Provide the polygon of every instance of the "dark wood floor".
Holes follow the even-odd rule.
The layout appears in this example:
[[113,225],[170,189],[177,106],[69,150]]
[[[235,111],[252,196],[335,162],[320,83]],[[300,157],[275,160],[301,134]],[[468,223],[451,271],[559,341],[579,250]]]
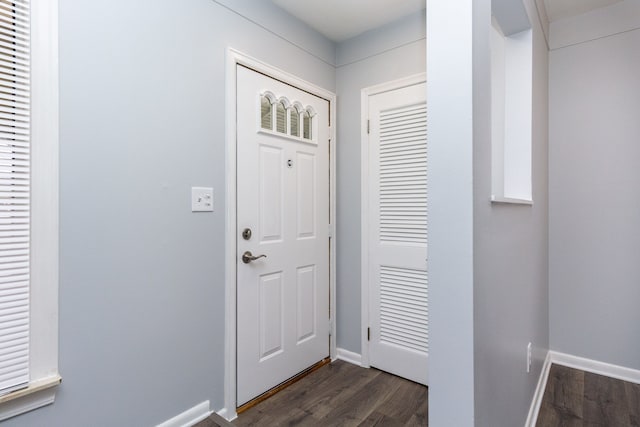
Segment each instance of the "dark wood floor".
[[194,425],[193,427],[221,427],[234,426],[230,423],[223,418],[215,413],[214,413],[206,419]]
[[552,365],[550,371],[537,422],[537,427],[553,427],[557,426],[578,427],[605,426],[609,427],[640,426],[640,385],[627,382],[558,365]]
[[[194,427],[257,426],[427,426],[428,402],[428,392],[426,387],[374,369],[364,369],[341,361],[337,361],[323,367],[242,414],[231,425],[215,414]],[[640,385],[557,365],[552,365],[537,421],[537,427],[626,427],[640,427]]]
[[[366,369],[341,361],[336,361],[321,368],[273,396],[243,413],[232,424],[237,426],[427,426],[428,400],[428,392],[426,387],[372,368]],[[196,427],[215,427],[214,420],[206,420]]]

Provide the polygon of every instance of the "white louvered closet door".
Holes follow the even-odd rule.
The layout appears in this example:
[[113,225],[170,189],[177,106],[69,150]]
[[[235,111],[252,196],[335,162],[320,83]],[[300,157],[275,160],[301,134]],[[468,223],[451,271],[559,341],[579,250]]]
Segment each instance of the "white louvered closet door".
[[30,103],[30,43],[29,0],[0,0],[0,395],[25,386],[29,380],[29,214],[30,207],[29,188]]
[[426,264],[427,246],[426,175],[427,148],[426,141],[426,85],[421,83],[374,95],[369,98],[370,133],[369,138],[369,254],[370,336],[369,351],[370,365],[426,385],[428,380],[428,294]]

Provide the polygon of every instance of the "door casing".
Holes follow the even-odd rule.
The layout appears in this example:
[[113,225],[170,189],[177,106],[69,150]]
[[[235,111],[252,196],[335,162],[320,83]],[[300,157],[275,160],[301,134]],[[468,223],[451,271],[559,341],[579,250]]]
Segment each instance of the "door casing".
[[238,65],[243,65],[249,68],[329,101],[330,113],[329,142],[330,152],[329,160],[330,186],[329,190],[330,216],[330,272],[329,276],[330,304],[329,320],[330,324],[330,356],[332,360],[336,358],[336,276],[335,272],[336,260],[336,209],[335,205],[336,185],[335,176],[336,154],[336,98],[335,94],[277,68],[242,53],[232,48],[228,48],[227,53],[225,85],[226,85],[225,103],[226,127],[225,141],[226,161],[225,174],[226,178],[225,199],[226,203],[225,220],[225,339],[224,408],[217,413],[229,421],[237,418],[236,407],[236,352],[237,312],[236,289],[237,282],[236,267],[236,213],[237,189],[236,185],[237,173],[236,169],[237,155],[236,125],[237,121],[236,108],[236,70]]
[[368,129],[369,107],[369,97],[373,95],[417,84],[426,82],[426,72],[413,75],[362,89],[361,94],[361,366],[369,368],[370,364],[368,330],[370,323],[369,308],[369,299],[370,295],[369,288],[369,258],[368,253],[369,243],[369,182],[370,178],[369,169],[369,138]]

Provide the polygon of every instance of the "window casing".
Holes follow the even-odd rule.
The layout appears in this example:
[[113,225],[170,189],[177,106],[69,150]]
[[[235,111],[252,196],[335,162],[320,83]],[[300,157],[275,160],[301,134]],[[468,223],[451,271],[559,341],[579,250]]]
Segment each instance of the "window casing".
[[[30,4],[30,34],[26,34],[31,41],[30,56],[30,72],[26,89],[29,94],[30,118],[30,161],[29,190],[30,212],[28,224],[29,232],[28,270],[30,307],[28,321],[29,331],[28,378],[22,389],[8,392],[0,397],[0,420],[52,403],[55,397],[55,386],[61,382],[58,372],[58,149],[58,57],[57,0],[0,0],[0,13],[6,13],[9,4]],[[0,36],[0,45],[6,49],[8,41],[3,32]]]

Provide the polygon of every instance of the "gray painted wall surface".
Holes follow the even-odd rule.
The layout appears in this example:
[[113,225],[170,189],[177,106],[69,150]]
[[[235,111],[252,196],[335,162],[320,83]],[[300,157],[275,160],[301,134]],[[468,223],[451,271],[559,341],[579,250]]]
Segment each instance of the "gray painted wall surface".
[[640,170],[638,163],[640,156],[640,79],[640,29],[555,50],[550,53],[550,308],[551,349],[558,351],[640,370],[640,311],[637,306],[640,299]]
[[279,7],[275,7],[271,1],[259,0],[211,0],[228,9],[232,13],[236,13],[245,17],[264,29],[291,43],[296,45],[330,65],[335,65],[336,57],[336,44],[324,36]]
[[[426,16],[424,10],[408,16],[388,25],[367,32],[361,35],[345,41],[338,45],[336,51],[336,67],[342,67],[366,59],[373,56],[379,56],[383,53],[412,43],[424,40],[426,35]],[[425,63],[422,68],[426,67]]]
[[491,12],[501,24],[501,29],[506,36],[512,35],[530,28],[531,22],[522,2],[510,0],[491,0]]
[[[548,51],[533,0],[525,0],[533,31],[533,109],[532,162],[533,206],[498,204],[491,204],[491,147],[489,26],[489,10],[476,7],[476,17],[487,25],[476,27],[474,53],[474,277],[475,391],[475,413],[477,426],[520,426],[524,424],[549,344],[548,321],[548,66]],[[532,342],[534,359],[531,372],[526,374],[526,350],[528,342]]]
[[[228,9],[234,5],[228,1],[194,0],[177,7],[167,0],[116,1],[105,4],[60,0],[60,168],[61,215],[60,238],[60,370],[64,379],[55,404],[4,422],[8,426],[155,425],[207,399],[215,411],[223,405],[224,269],[224,114],[225,50],[228,45],[339,94],[338,175],[338,346],[355,352],[360,350],[360,156],[360,88],[425,71],[425,41],[415,35],[424,34],[419,18],[407,18],[414,24],[380,30],[346,43],[336,54],[346,65],[335,69],[331,64],[331,46],[302,28],[287,34],[261,28],[289,19],[273,9],[250,17],[257,25]],[[473,227],[490,227],[481,217],[473,219],[473,167],[486,168],[486,145],[472,158],[474,131],[486,136],[484,128],[472,129],[471,30],[474,21],[471,0],[461,5],[432,2],[431,58],[429,90],[430,277],[431,291],[431,426],[472,425],[474,416],[473,329],[473,279],[485,281],[483,270],[474,274],[473,250],[484,250],[484,232],[473,234]],[[214,214],[190,213],[190,186],[214,186]],[[487,328],[494,320],[486,310],[479,314],[480,330],[474,338],[487,337],[509,352],[521,336],[496,340]],[[544,335],[538,338],[528,316],[521,327],[544,347]],[[476,369],[498,369],[485,361],[489,353],[476,356]],[[476,414],[481,417],[493,404],[478,399]],[[498,315],[510,314],[502,294]],[[537,233],[543,233],[540,217],[531,219]],[[530,288],[532,300],[542,299],[542,290]],[[484,192],[482,183],[475,191],[476,206]],[[512,390],[522,383],[518,381],[500,384]],[[527,249],[536,262],[545,254]],[[282,39],[292,36],[302,49]],[[237,3],[238,11],[256,0]],[[510,242],[499,242],[492,249],[500,249]]]
[[[361,211],[360,207],[361,187],[360,149],[361,141],[361,89],[371,86],[426,71],[425,44],[424,40],[406,43],[407,40],[411,41],[424,25],[424,20],[413,18],[408,21],[411,25],[392,25],[361,36],[338,45],[338,56],[351,63],[337,68],[336,74],[338,102],[337,131],[337,181],[339,185],[337,191],[337,346],[360,354],[361,347]],[[379,52],[379,39],[386,31],[392,35],[398,47]],[[359,52],[367,52],[367,59],[359,60]],[[340,52],[344,45],[348,52]],[[404,28],[404,33],[399,34],[399,28]]]
[[[328,89],[335,90],[335,69],[323,62],[209,0],[182,1],[155,0],[96,2],[60,0],[60,370],[63,380],[54,404],[3,423],[8,426],[149,426],[162,422],[208,399],[215,411],[223,406],[224,275],[225,101],[225,49],[229,45]],[[215,213],[190,213],[190,186],[214,186]]]

